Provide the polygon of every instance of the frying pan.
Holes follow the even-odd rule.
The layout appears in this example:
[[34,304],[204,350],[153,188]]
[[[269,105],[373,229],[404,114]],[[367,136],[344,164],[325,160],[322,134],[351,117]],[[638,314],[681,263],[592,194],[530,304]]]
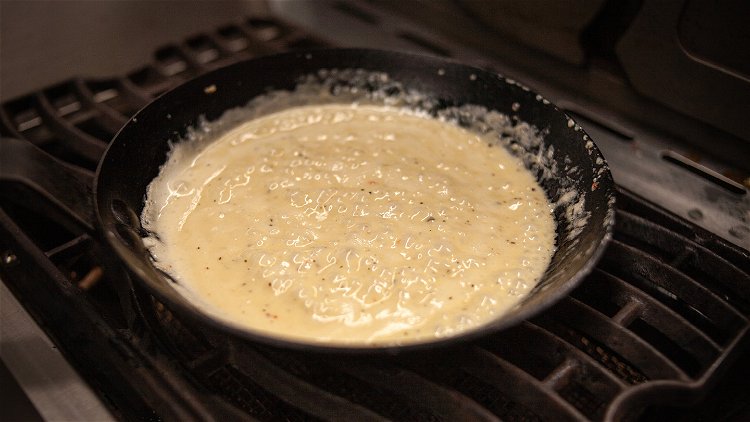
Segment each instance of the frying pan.
[[[336,49],[282,54],[243,61],[202,75],[165,94],[138,112],[116,135],[100,161],[94,181],[92,205],[85,178],[37,150],[28,143],[3,139],[3,181],[22,179],[39,190],[53,190],[61,208],[72,214],[87,227],[95,227],[99,237],[120,259],[138,282],[171,310],[186,319],[213,327],[243,339],[282,347],[316,351],[358,353],[397,352],[438,347],[477,338],[513,325],[540,312],[568,294],[592,269],[612,235],[615,187],[604,158],[582,129],[571,119],[539,95],[513,81],[491,72],[440,58],[385,51],[357,49]],[[543,278],[518,307],[496,320],[456,336],[403,345],[383,346],[361,346],[312,344],[256,332],[209,315],[195,306],[174,288],[174,281],[155,268],[141,239],[145,234],[139,222],[147,186],[157,175],[170,149],[169,142],[180,139],[204,117],[209,121],[219,118],[226,110],[245,105],[251,100],[270,91],[293,90],[303,78],[322,73],[320,69],[358,69],[364,72],[384,72],[391,81],[398,81],[398,90],[415,90],[427,96],[431,114],[436,114],[468,104],[480,106],[506,114],[516,123],[526,122],[543,137],[543,145],[529,145],[509,135],[505,146],[532,158],[526,162],[555,206],[554,214],[557,224],[557,249]],[[571,219],[573,211],[586,218]],[[348,84],[345,77],[336,83]],[[557,172],[549,178],[550,168]],[[540,157],[547,165],[540,166]]]

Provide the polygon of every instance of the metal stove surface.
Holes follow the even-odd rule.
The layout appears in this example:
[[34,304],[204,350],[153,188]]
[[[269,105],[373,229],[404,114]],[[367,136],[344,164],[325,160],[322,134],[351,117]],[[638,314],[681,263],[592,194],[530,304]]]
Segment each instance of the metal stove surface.
[[[615,242],[595,274],[579,290],[549,313],[478,345],[437,358],[380,362],[354,361],[344,370],[326,360],[260,348],[249,348],[180,323],[178,318],[135,288],[113,289],[112,284],[127,284],[125,274],[100,274],[102,257],[95,242],[85,234],[63,230],[3,198],[2,222],[3,280],[17,294],[117,418],[206,419],[229,417],[305,419],[389,418],[398,419],[474,418],[594,420],[644,415],[708,418],[717,407],[728,418],[742,414],[742,391],[737,387],[748,365],[732,365],[747,348],[749,262],[740,219],[726,217],[748,209],[745,191],[717,175],[711,180],[662,159],[667,141],[645,130],[617,124],[564,93],[521,79],[569,110],[580,110],[576,117],[604,150],[619,184],[694,222],[678,219],[625,190],[622,194]],[[321,2],[314,12],[290,3],[273,3],[276,13],[294,20],[300,27],[274,18],[241,20],[158,51],[155,63],[116,79],[70,81],[29,96],[3,102],[3,133],[31,140],[50,153],[89,169],[93,160],[71,152],[63,146],[85,135],[105,142],[119,123],[147,100],[188,76],[222,62],[291,48],[352,44],[443,53],[505,71],[501,63],[474,53],[399,18],[357,2],[355,12],[340,5],[352,2]],[[684,185],[685,179],[719,195],[729,206],[706,200],[700,188],[665,204],[664,194]],[[702,407],[681,411],[673,405],[698,403],[713,391]],[[646,157],[642,168],[632,168],[633,150]],[[611,336],[623,336],[636,345],[624,347]],[[371,14],[385,23],[378,28],[367,22]],[[521,352],[509,351],[500,346],[512,341]],[[555,353],[534,353],[539,343]],[[618,139],[624,133],[640,142]],[[39,280],[53,278],[53,282],[41,287]],[[75,138],[61,144],[59,137]],[[406,26],[411,37],[401,35]]]

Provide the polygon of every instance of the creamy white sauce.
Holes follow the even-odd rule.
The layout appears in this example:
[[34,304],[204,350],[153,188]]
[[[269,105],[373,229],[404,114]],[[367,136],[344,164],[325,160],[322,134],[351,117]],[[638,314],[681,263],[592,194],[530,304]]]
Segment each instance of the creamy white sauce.
[[382,106],[328,105],[293,108],[243,123],[201,149],[188,142],[175,145],[168,162],[150,185],[142,218],[144,227],[155,235],[146,240],[158,266],[185,286],[185,295],[208,312],[245,327],[282,338],[322,343],[383,345],[411,343],[458,334],[494,320],[517,304],[542,277],[554,252],[555,228],[551,203],[524,164],[495,143],[455,125],[406,110]]

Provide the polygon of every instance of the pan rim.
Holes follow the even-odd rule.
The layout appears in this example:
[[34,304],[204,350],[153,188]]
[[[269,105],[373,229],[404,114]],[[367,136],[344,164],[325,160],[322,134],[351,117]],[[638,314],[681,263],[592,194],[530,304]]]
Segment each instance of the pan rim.
[[[171,293],[165,293],[164,288],[151,280],[152,275],[145,273],[131,250],[125,246],[113,231],[106,229],[103,214],[108,211],[102,201],[102,177],[113,148],[119,148],[118,141],[127,127],[138,121],[139,117],[160,101],[190,84],[195,84],[231,67],[240,66],[247,62],[267,58],[294,56],[298,58],[308,57],[313,54],[358,54],[383,55],[405,59],[415,57],[430,60],[445,66],[453,65],[483,73],[491,73],[509,84],[514,83],[526,91],[536,93],[500,74],[461,63],[456,60],[417,54],[370,49],[348,48],[314,50],[290,52],[254,58],[234,63],[194,78],[171,89],[142,108],[121,128],[107,147],[96,169],[93,188],[96,223],[98,229],[110,248],[125,262],[127,268],[150,293],[170,309],[174,309],[182,317],[207,325],[241,339],[281,348],[339,354],[395,354],[442,348],[472,341],[518,324],[522,321],[542,312],[564,298],[588,276],[599,261],[612,237],[614,231],[616,192],[615,185],[605,159],[593,141],[590,156],[592,161],[601,158],[606,170],[601,178],[604,182],[606,215],[603,228],[603,234],[594,247],[592,253],[574,275],[555,287],[556,294],[533,307],[525,307],[455,335],[441,338],[434,338],[402,344],[378,344],[374,345],[318,342],[285,338],[243,326],[211,314],[190,302],[175,289],[170,287]],[[538,102],[541,107],[550,107],[554,113],[574,121],[555,105],[546,100]],[[590,138],[582,128],[579,135]]]

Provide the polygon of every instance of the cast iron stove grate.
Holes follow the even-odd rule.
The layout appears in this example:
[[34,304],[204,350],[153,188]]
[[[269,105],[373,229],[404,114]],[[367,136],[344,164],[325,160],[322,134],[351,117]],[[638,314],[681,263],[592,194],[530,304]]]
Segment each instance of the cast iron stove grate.
[[[748,370],[747,359],[736,359],[747,350],[750,308],[750,257],[747,252],[660,209],[630,192],[620,189],[614,240],[596,269],[575,292],[541,316],[480,342],[444,351],[387,358],[331,358],[244,344],[180,321],[167,309],[132,283],[125,272],[101,270],[112,257],[102,253],[97,243],[74,224],[60,218],[48,201],[14,184],[4,183],[0,224],[1,276],[118,417],[129,419],[211,419],[240,418],[268,420],[440,420],[595,420],[671,416],[706,420],[718,408],[726,418],[738,412],[747,394],[740,384]],[[158,50],[154,63],[122,77],[104,80],[75,79],[2,104],[2,134],[25,140],[90,175],[108,140],[131,115],[151,99],[193,75],[241,59],[288,49],[325,46],[330,44],[274,17],[245,20]]]

